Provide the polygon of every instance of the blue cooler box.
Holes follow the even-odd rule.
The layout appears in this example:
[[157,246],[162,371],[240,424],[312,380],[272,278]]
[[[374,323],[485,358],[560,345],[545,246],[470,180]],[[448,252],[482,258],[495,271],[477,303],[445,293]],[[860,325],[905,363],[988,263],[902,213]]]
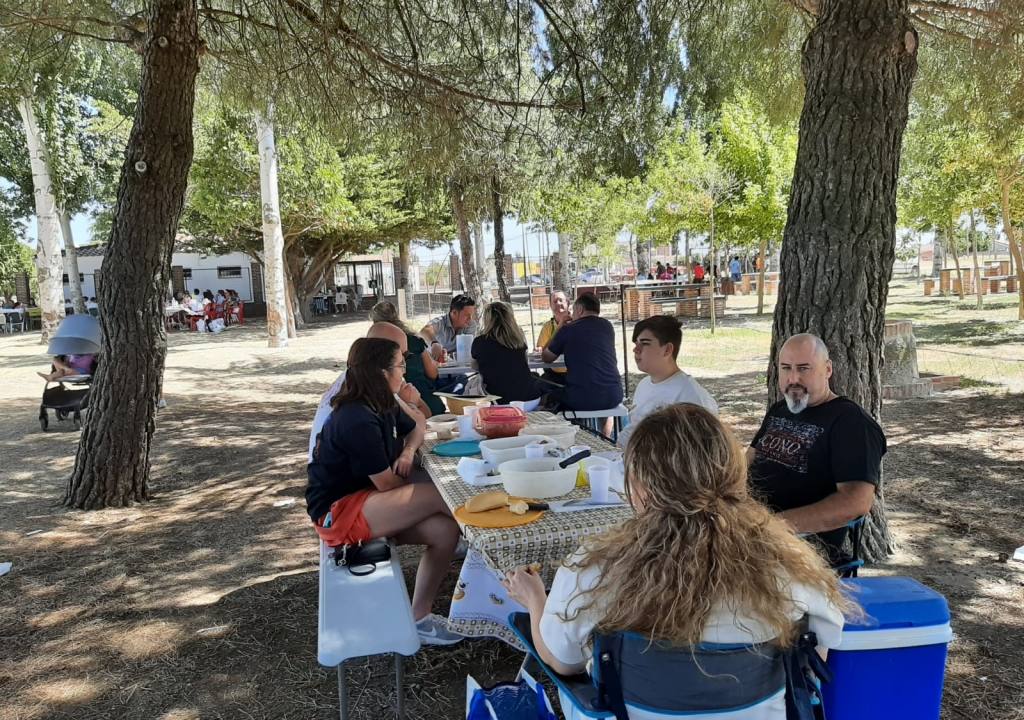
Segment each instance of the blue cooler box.
[[827,664],[834,674],[833,681],[822,686],[827,720],[938,720],[940,713],[947,645],[952,637],[947,603],[943,596],[910,578],[902,577],[872,577],[843,580],[843,585],[864,610],[866,616],[855,621],[847,620],[839,647],[829,650]]

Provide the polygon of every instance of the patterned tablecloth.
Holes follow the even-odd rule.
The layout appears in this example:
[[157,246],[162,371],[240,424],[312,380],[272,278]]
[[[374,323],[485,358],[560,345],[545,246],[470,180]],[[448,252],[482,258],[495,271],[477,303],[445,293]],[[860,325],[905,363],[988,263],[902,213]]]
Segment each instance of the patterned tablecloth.
[[[615,507],[564,513],[546,512],[539,520],[523,526],[495,529],[463,525],[462,529],[470,548],[455,591],[449,620],[454,630],[471,637],[495,636],[519,647],[505,620],[509,613],[524,610],[506,595],[499,581],[505,571],[536,562],[541,563],[543,576],[548,584],[559,564],[581,545],[583,538],[600,533],[628,519],[633,514],[630,507]],[[474,495],[487,490],[500,489],[500,485],[481,487],[469,485],[460,478],[456,469],[458,458],[441,457],[430,452],[437,441],[426,440],[423,450],[423,463],[447,505],[453,510]],[[577,435],[576,444],[589,446],[595,452],[614,451],[616,446],[582,430]],[[530,413],[530,424],[564,421],[546,412]],[[567,498],[588,498],[589,488],[576,488]]]

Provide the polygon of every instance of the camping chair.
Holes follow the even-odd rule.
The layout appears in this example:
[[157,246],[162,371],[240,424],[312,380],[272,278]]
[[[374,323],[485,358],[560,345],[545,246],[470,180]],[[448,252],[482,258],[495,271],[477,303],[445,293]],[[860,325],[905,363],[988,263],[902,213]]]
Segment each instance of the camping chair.
[[851,545],[851,553],[845,556],[832,565],[832,569],[842,578],[852,578],[857,577],[858,571],[865,563],[862,557],[862,533],[865,522],[867,516],[862,516],[851,521],[847,525],[849,538]]
[[784,651],[772,643],[730,645],[705,643],[698,646],[669,647],[636,633],[629,632],[594,636],[593,677],[584,673],[573,677],[560,676],[540,660],[533,643],[529,614],[514,613],[508,617],[512,628],[526,646],[529,654],[523,666],[535,662],[558,688],[563,713],[567,720],[583,718],[612,718],[628,720],[628,706],[665,717],[733,712],[773,701],[783,695],[789,720],[816,720],[822,717],[817,678],[829,681],[829,671],[815,651],[816,637],[811,631],[802,632],[793,649]]

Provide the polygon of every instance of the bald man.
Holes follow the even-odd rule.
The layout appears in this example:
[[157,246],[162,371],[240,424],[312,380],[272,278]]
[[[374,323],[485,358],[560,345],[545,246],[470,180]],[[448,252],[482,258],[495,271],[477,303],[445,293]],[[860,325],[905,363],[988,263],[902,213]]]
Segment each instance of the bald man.
[[[322,396],[313,421],[309,439],[308,462],[312,462],[316,438],[332,411],[331,400],[340,391],[345,379],[344,370]],[[413,385],[406,383],[396,396],[400,406],[416,423],[425,426],[426,418],[430,416],[430,411]],[[408,341],[405,332],[396,326],[386,322],[375,322],[369,329],[365,337],[391,340],[398,344],[403,353],[408,353]]]
[[870,512],[881,471],[881,460],[886,451],[886,439],[878,423],[852,400],[835,394],[830,387],[832,365],[827,347],[817,336],[805,333],[792,336],[783,344],[778,357],[778,387],[784,397],[769,409],[747,452],[752,492],[792,525],[796,531],[810,534],[834,566],[846,562],[842,547],[847,535],[847,523]]

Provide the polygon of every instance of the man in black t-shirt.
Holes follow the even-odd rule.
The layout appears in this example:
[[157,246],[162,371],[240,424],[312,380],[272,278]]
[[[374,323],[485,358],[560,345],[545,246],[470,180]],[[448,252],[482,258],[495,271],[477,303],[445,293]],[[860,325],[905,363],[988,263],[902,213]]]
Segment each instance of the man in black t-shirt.
[[828,384],[833,371],[826,346],[817,336],[800,333],[788,339],[779,352],[779,388],[785,397],[771,407],[747,451],[752,492],[793,526],[797,532],[813,534],[833,564],[843,561],[842,546],[847,534],[846,523],[870,512],[881,471],[881,459],[886,451],[886,439],[878,423],[853,401],[832,392]]

